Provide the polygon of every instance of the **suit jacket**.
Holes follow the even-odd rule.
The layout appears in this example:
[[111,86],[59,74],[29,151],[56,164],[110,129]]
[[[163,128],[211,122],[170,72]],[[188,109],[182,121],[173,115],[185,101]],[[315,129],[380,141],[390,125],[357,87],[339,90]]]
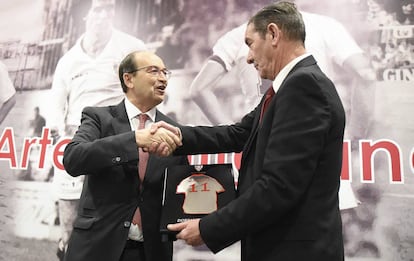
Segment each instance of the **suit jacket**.
[[318,67],[313,57],[309,56],[300,61],[290,72],[271,101],[261,123],[258,122],[262,102],[239,122],[233,125],[213,127],[182,127],[183,145],[176,153],[205,153],[237,151],[243,151],[238,186],[238,198],[223,208],[201,219],[200,224],[201,236],[206,244],[213,252],[217,252],[241,239],[242,260],[278,261],[295,260],[339,261],[344,259],[341,218],[339,208],[338,194],[342,159],[342,149],[345,120],[344,110],[333,84]]
[[[142,218],[144,239],[144,245],[147,261],[155,261],[172,260],[172,242],[161,242],[160,223],[162,192],[162,178],[165,168],[173,165],[188,164],[187,158],[183,156],[177,156],[162,158],[153,155],[149,156],[146,174],[143,183],[142,191],[139,190],[140,182],[138,172],[138,150],[135,139],[135,135],[130,126],[123,100],[118,106],[100,107],[88,107],[83,110],[81,125],[71,141],[65,149],[63,161],[66,171],[73,176],[86,175],[77,216],[73,224],[74,228],[70,239],[65,260],[112,261],[119,260],[128,237],[128,232],[135,209],[139,206]],[[156,121],[163,120],[175,125],[173,121],[157,110]]]

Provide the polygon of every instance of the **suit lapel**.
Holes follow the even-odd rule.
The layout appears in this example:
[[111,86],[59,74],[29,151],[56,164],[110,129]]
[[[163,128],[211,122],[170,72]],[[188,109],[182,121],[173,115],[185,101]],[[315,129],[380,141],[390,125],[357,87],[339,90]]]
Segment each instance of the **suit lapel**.
[[[131,127],[126,110],[125,105],[125,101],[123,100],[122,102],[115,106],[111,106],[111,113],[113,117],[111,120],[111,122],[114,132],[114,134],[118,134],[122,133],[129,132],[131,131]],[[138,187],[139,178],[138,175],[138,164],[131,163],[131,164],[124,165],[124,168],[126,173],[130,173],[130,177],[133,177],[132,182],[136,182],[137,184],[137,189]],[[137,156],[138,154],[138,148],[137,150]]]
[[243,150],[242,157],[242,161],[248,154],[252,145],[252,144],[256,137],[258,132],[259,127],[258,120],[259,119],[255,120],[255,126],[249,137],[249,138]]
[[247,156],[254,141],[257,135],[259,129],[259,125],[260,109],[263,105],[264,100],[264,96],[263,96],[259,106],[256,108],[260,108],[258,109],[256,109],[255,117],[253,123],[252,131],[244,147],[242,155],[242,161]]
[[[257,111],[256,109],[256,114],[253,125],[252,131],[246,144],[243,150],[242,159],[242,163],[244,159],[245,159],[249,152],[251,148],[253,143],[256,139],[260,125],[259,122],[260,109],[258,109]],[[297,63],[292,69],[289,73],[286,78],[288,78],[290,74],[300,67],[304,67],[311,66],[316,64],[316,60],[314,59],[312,55],[310,55]],[[260,106],[257,107],[260,108],[263,106],[265,95],[261,99]],[[273,107],[272,106],[272,103],[274,103],[275,97],[273,97],[274,98],[270,101],[269,108]],[[283,88],[284,86],[285,79],[282,83],[279,89]],[[276,92],[275,96],[278,94]]]
[[115,106],[111,107],[111,112],[113,116],[112,121],[112,125],[114,129],[115,134],[124,133],[132,130],[131,129],[131,128],[129,120],[126,112],[125,103],[123,100],[122,102]]

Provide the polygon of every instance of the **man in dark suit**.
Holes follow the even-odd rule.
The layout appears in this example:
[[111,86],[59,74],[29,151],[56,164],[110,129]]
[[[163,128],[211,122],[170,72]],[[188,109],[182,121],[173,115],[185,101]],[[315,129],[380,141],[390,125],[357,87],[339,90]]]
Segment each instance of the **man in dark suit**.
[[[253,64],[263,78],[273,80],[273,85],[257,107],[234,125],[210,127],[204,126],[180,128],[183,146],[178,148],[175,153],[211,153],[237,151],[243,151],[238,186],[238,198],[219,210],[202,218],[168,226],[170,230],[178,231],[177,238],[185,240],[189,245],[199,245],[205,243],[214,254],[241,239],[241,260],[248,261],[256,260],[265,261],[301,261],[306,260],[329,261],[344,261],[341,217],[339,209],[338,195],[342,158],[342,150],[345,116],[343,107],[333,84],[320,69],[312,56],[307,54],[304,46],[305,34],[305,27],[301,16],[294,4],[287,2],[278,2],[262,9],[249,20],[245,36],[245,41],[249,48],[248,62]],[[159,123],[153,126],[153,131],[161,127],[175,129],[164,123]]]
[[[112,261],[157,261],[172,260],[172,242],[162,242],[159,230],[162,195],[162,178],[165,168],[172,165],[187,164],[187,158],[183,156],[159,157],[151,154],[145,161],[145,150],[151,146],[163,142],[169,146],[173,148],[181,142],[174,134],[165,130],[152,135],[149,129],[154,122],[161,120],[175,125],[175,123],[155,108],[163,101],[169,73],[160,57],[150,52],[133,52],[122,61],[119,68],[119,75],[126,97],[119,105],[104,107],[87,107],[83,110],[81,124],[72,140],[65,149],[63,162],[68,173],[73,176],[86,175],[77,216],[73,225],[74,229],[70,238],[65,260]],[[147,115],[144,129],[138,129],[138,119],[142,113]],[[138,168],[141,162],[147,163],[146,171]],[[140,153],[138,148],[145,148]]]

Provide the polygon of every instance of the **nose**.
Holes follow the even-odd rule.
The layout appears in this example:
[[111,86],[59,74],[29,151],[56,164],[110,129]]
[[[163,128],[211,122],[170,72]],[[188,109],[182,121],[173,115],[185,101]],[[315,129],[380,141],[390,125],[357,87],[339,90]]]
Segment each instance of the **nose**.
[[161,72],[158,74],[158,80],[163,82],[167,82],[168,80],[167,75]]
[[254,61],[253,54],[252,56],[250,49],[247,56],[247,63],[250,64],[254,63]]

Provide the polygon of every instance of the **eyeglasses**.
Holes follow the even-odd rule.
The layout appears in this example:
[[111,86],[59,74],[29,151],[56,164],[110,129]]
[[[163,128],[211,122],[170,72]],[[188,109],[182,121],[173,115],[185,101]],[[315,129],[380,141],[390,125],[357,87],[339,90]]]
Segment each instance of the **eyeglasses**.
[[141,70],[146,69],[146,72],[154,76],[160,76],[160,75],[164,76],[167,80],[169,79],[171,75],[171,71],[170,71],[167,69],[160,69],[160,68],[156,66],[150,65],[151,66],[146,66],[135,69],[131,71],[125,72],[128,73],[133,73]]

